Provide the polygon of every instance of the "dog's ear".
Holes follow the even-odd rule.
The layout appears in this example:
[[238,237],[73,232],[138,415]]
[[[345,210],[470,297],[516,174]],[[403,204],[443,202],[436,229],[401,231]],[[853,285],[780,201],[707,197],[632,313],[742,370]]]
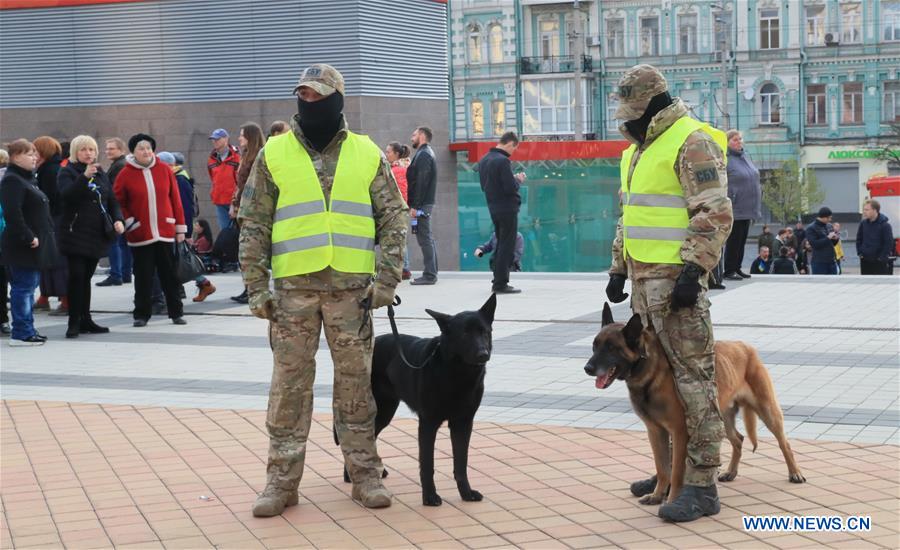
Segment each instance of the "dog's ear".
[[623,329],[623,335],[629,348],[633,349],[637,349],[640,341],[640,337],[643,327],[640,315],[636,314],[635,313]]
[[449,326],[450,320],[453,317],[450,315],[438,312],[428,309],[424,310],[432,317],[435,319],[440,328],[442,332],[445,332]]
[[481,308],[480,307],[479,313],[489,324],[493,323],[496,307],[497,302],[496,298],[496,294],[492,293],[491,295]]
[[602,321],[601,326],[605,326],[614,322],[613,315],[612,317],[611,309],[608,302],[605,302],[602,313]]

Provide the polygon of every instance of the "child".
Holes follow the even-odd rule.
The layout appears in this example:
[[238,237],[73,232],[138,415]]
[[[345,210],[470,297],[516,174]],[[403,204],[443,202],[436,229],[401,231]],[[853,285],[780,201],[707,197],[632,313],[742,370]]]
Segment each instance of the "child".
[[[509,271],[521,271],[521,261],[524,250],[524,236],[519,232],[517,232],[516,241],[512,265]],[[474,255],[480,259],[485,253],[490,253],[494,252],[497,244],[497,239],[496,232],[493,232],[489,240],[475,249]],[[493,271],[495,261],[495,257],[492,253],[489,264],[492,271]]]
[[[209,222],[203,218],[194,220],[192,236],[192,242],[194,250],[202,260],[207,271],[211,271],[210,258],[210,254],[212,250],[211,229]],[[198,290],[198,295],[193,298],[193,302],[202,302],[210,295],[216,291],[216,287],[204,276],[200,275],[195,280]]]

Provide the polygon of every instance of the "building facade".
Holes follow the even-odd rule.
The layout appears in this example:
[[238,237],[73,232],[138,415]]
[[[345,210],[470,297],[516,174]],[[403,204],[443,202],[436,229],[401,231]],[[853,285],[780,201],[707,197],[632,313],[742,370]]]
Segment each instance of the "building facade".
[[761,170],[772,170],[786,160],[795,159],[802,168],[813,170],[825,192],[824,202],[837,212],[859,212],[867,178],[899,170],[874,154],[879,148],[899,148],[900,133],[891,128],[900,125],[900,0],[729,0],[712,1],[630,0],[558,1],[538,0],[454,0],[450,5],[451,135],[454,141],[491,140],[509,128],[530,140],[576,140],[576,120],[581,114],[583,139],[610,140],[621,139],[615,118],[615,84],[626,69],[641,62],[658,66],[667,77],[671,92],[685,100],[694,116],[723,129],[736,128],[743,131],[746,149]]

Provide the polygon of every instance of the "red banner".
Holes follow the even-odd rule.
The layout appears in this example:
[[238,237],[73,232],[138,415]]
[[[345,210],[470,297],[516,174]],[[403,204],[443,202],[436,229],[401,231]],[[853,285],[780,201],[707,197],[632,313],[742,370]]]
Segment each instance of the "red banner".
[[[622,140],[610,141],[522,141],[510,160],[527,161],[604,158],[620,158],[622,152],[628,147],[629,142]],[[468,162],[478,162],[495,144],[491,142],[456,142],[449,145],[450,151],[468,151]]]

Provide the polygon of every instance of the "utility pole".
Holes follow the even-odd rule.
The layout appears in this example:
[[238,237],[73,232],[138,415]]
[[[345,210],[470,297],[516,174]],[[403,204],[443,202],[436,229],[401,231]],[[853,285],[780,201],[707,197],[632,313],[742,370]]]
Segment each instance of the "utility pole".
[[583,100],[581,91],[582,75],[582,61],[584,57],[581,19],[580,0],[574,0],[574,28],[571,35],[573,39],[574,49],[574,62],[574,76],[573,80],[574,94],[574,115],[573,119],[574,129],[574,140],[583,140],[583,115],[582,110]]

